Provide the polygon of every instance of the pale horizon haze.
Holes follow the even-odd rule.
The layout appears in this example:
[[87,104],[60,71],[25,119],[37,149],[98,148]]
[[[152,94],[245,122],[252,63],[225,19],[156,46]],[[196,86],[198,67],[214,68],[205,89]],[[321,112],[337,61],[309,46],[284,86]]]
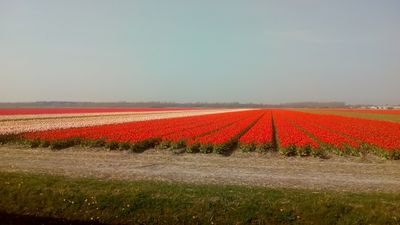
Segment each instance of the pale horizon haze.
[[147,101],[190,102],[248,102],[269,104],[310,101],[343,101],[350,104],[400,104],[400,0],[340,0],[336,1],[318,0],[231,1],[137,0],[126,1],[50,0],[0,0],[0,102],[45,101]]

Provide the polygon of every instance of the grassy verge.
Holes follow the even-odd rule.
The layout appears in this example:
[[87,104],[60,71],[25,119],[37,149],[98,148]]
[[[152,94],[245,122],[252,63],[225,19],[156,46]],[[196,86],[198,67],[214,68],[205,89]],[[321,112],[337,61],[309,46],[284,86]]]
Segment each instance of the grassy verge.
[[71,221],[90,221],[108,224],[399,224],[400,200],[400,193],[359,193],[337,192],[315,192],[306,190],[275,189],[256,187],[205,185],[200,185],[147,181],[105,181],[90,179],[76,179],[43,175],[35,175],[0,172],[0,211],[5,215],[32,215],[43,218],[56,218]]

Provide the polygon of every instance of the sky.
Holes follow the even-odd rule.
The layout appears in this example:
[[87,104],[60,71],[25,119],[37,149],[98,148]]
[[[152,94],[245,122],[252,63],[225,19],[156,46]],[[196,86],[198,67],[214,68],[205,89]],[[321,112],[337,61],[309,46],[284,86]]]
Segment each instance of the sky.
[[400,0],[264,0],[204,0],[198,1],[176,0],[115,0],[37,0],[0,0],[0,102],[44,101],[141,101],[198,102],[226,102],[283,103],[305,101],[344,101],[350,104],[400,104]]

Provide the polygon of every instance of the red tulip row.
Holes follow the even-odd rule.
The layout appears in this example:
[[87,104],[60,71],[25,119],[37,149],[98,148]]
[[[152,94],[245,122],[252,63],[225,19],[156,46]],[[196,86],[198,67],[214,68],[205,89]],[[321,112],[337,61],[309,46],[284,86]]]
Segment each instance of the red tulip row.
[[229,126],[225,127],[221,129],[216,132],[200,137],[194,140],[194,142],[197,142],[201,144],[222,144],[230,140],[235,136],[239,134],[252,123],[254,122],[263,115],[263,111],[254,111],[250,116],[244,119]]
[[234,116],[229,115],[223,116],[219,116],[214,119],[211,116],[207,118],[207,121],[203,123],[198,126],[193,127],[189,126],[185,127],[178,132],[171,133],[161,136],[162,141],[175,143],[178,142],[186,142],[194,139],[200,136],[213,132],[230,125],[246,117],[247,113],[245,114],[237,114]]
[[310,147],[311,148],[318,148],[319,144],[314,141],[301,130],[292,123],[290,121],[285,115],[284,111],[278,110],[273,111],[273,116],[276,129],[276,134],[278,141],[280,149],[284,150],[291,147],[300,148]]
[[269,149],[273,147],[273,131],[272,116],[271,111],[266,111],[262,118],[247,132],[239,139],[240,146],[243,151],[252,151],[257,150],[264,151]]

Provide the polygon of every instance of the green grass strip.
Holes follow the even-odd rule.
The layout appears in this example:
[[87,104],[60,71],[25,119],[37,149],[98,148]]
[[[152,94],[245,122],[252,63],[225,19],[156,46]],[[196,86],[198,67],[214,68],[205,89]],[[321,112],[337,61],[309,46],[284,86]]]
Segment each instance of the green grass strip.
[[95,221],[107,224],[400,224],[400,193],[358,193],[325,191],[315,192],[307,190],[276,189],[257,187],[210,185],[201,185],[148,181],[121,181],[86,179],[75,179],[55,176],[0,172],[0,211],[4,214],[31,215],[47,218],[62,218],[68,221]]

